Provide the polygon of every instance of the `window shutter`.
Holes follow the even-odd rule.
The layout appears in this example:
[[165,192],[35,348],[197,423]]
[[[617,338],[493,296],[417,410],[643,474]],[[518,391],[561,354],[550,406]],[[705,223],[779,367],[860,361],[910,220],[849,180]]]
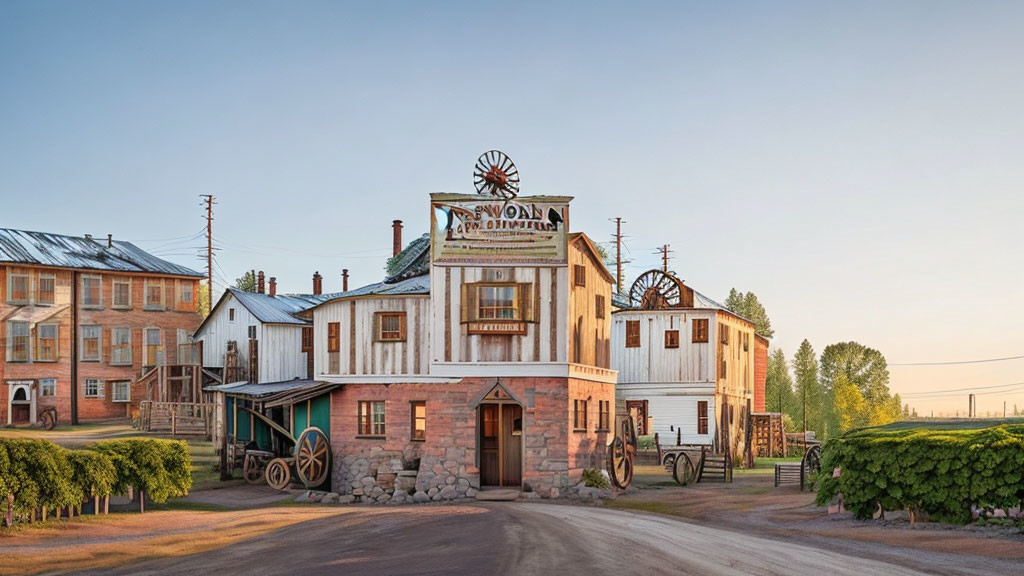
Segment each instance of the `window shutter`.
[[98,398],[105,398],[105,391],[107,382],[103,380],[99,380],[97,383]]
[[406,341],[407,327],[407,314],[403,313],[399,316],[400,324],[400,338],[402,341]]
[[373,318],[373,333],[372,342],[380,342],[381,326],[381,315],[379,312],[375,312]]
[[464,283],[461,288],[462,289],[461,310],[461,322],[465,322],[477,321],[478,306],[478,292],[476,284],[466,284]]
[[531,283],[518,283],[518,291],[519,306],[521,313],[521,319],[525,322],[534,322],[534,293]]

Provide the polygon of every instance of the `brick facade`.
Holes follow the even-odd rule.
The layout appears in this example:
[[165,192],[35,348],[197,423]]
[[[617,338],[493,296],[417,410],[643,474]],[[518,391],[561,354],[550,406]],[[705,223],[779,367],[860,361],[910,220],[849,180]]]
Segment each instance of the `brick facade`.
[[754,395],[753,408],[754,412],[765,412],[766,408],[766,383],[767,373],[768,351],[769,344],[768,340],[760,336],[755,336],[754,373]]

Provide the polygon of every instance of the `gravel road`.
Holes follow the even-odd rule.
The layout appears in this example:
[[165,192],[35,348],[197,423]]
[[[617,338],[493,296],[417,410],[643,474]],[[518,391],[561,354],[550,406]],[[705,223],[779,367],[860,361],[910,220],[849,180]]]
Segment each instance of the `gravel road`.
[[593,507],[532,503],[492,503],[494,504],[367,508],[348,514],[305,522],[216,551],[189,556],[155,560],[116,570],[104,570],[102,574],[181,575],[204,573],[243,573],[247,575],[343,573],[347,575],[372,574],[508,574],[523,575],[569,573],[602,574],[743,574],[889,576],[930,573],[953,574],[1016,574],[1020,566],[1014,561],[902,549],[875,544],[864,544],[875,560],[808,545],[763,538],[758,535],[708,527],[668,517]]

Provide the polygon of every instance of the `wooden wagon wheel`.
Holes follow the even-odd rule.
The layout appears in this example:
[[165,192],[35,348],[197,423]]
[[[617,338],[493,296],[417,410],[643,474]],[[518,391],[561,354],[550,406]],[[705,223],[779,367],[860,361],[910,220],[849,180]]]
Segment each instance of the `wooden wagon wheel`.
[[642,309],[662,309],[679,307],[682,302],[683,289],[680,281],[673,276],[660,270],[651,270],[644,273],[636,279],[630,289],[629,295],[632,307]]
[[516,167],[509,157],[499,150],[490,150],[479,157],[474,168],[474,185],[478,194],[489,195],[508,200],[517,197],[519,190],[519,175]]
[[57,413],[56,409],[52,407],[49,407],[44,410],[41,416],[41,425],[46,430],[52,430],[55,428],[57,421]]
[[243,464],[243,478],[250,484],[258,484],[263,482],[264,476],[264,469],[260,464],[258,457],[254,454],[247,452],[244,457]]
[[291,474],[290,465],[283,458],[275,458],[268,463],[265,474],[267,483],[271,488],[278,490],[283,490],[289,485],[291,478]]
[[613,484],[620,489],[624,489],[630,485],[633,474],[633,461],[632,456],[623,438],[616,436],[609,448],[609,473]]
[[296,443],[296,473],[307,489],[316,488],[324,482],[328,474],[330,462],[330,447],[325,433],[317,427],[308,427],[301,433]]
[[675,460],[673,470],[673,477],[679,485],[685,486],[695,481],[697,477],[697,470],[691,458],[684,452],[680,452]]
[[821,448],[818,444],[809,448],[803,457],[802,464],[805,476],[808,479],[821,470],[821,465],[820,458]]
[[676,454],[670,453],[666,454],[662,462],[663,465],[667,473],[673,474],[674,467],[676,458]]

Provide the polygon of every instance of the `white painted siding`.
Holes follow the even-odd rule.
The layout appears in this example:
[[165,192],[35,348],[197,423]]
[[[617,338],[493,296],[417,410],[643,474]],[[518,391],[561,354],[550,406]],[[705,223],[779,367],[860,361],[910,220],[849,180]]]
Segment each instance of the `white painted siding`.
[[305,355],[302,351],[302,326],[268,324],[263,327],[262,334],[259,345],[260,366],[259,378],[260,382],[276,382],[306,377],[306,368]]
[[[429,344],[430,340],[429,299],[421,296],[404,297],[383,297],[333,301],[314,309],[314,345],[315,361],[314,372],[318,375],[329,375],[328,323],[339,322],[340,328],[339,373],[333,375],[429,375]],[[384,311],[406,311],[406,342],[374,342],[374,313]],[[355,359],[354,369],[350,364],[353,348]],[[355,324],[355,340],[352,337],[353,320]],[[354,318],[352,314],[353,302],[355,306]]]
[[[648,413],[651,434],[657,433],[661,445],[675,445],[678,437],[681,444],[702,445],[711,445],[716,434],[716,411],[714,389],[704,385],[694,386],[668,385],[655,383],[619,385],[616,391],[618,400],[648,400]],[[708,434],[698,434],[698,409],[696,404],[700,401],[708,401]]]
[[[634,311],[620,311],[612,315],[611,369],[619,370],[619,383],[650,382],[703,383],[713,384],[716,378],[715,369],[716,342],[712,327],[715,317],[715,310],[684,310],[672,311],[663,310],[646,312]],[[706,319],[710,322],[708,343],[692,343],[693,319]],[[631,348],[625,346],[626,320],[640,320],[640,346]],[[665,330],[679,329],[679,348],[665,348]]]
[[[217,368],[223,368],[228,341],[236,341],[238,348],[240,365],[245,365],[248,359],[248,328],[251,324],[256,326],[256,336],[262,346],[263,326],[259,321],[228,292],[221,305],[213,313],[201,332],[197,333],[195,340],[203,342],[203,366]],[[235,318],[233,322],[229,321],[229,311],[232,307],[235,311]]]

